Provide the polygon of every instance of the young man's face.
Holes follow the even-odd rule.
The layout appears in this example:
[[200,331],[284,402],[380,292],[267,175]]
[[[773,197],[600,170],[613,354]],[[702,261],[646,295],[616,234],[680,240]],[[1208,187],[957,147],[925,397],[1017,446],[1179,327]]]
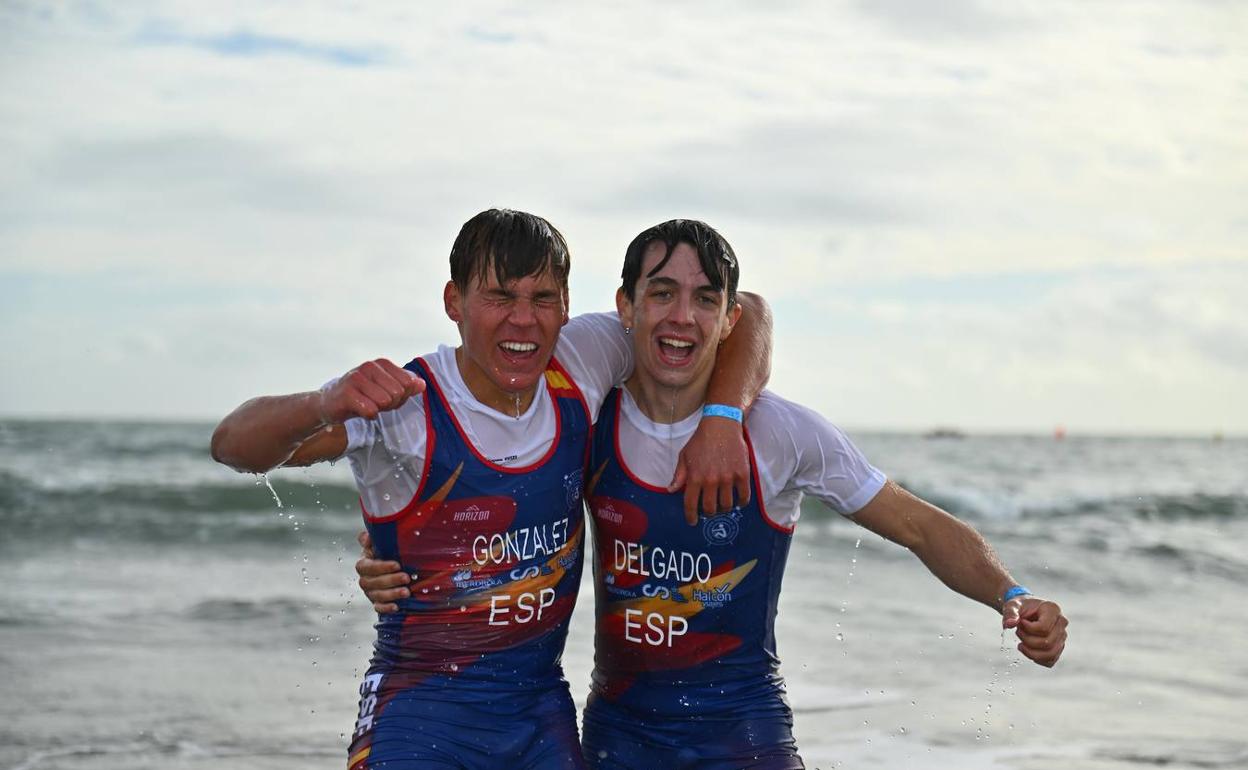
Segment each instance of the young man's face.
[[549,362],[561,328],[568,320],[566,291],[549,272],[510,281],[501,286],[493,270],[486,268],[481,276],[471,279],[463,292],[451,281],[447,285],[444,294],[447,314],[458,325],[463,345],[462,370],[470,390],[484,403],[497,408],[518,394],[527,395],[538,383]]
[[645,250],[641,274],[634,291],[634,299],[630,302],[621,290],[616,297],[622,321],[633,328],[636,374],[662,386],[677,388],[705,386],[709,379],[719,343],[727,338],[741,311],[738,305],[728,310],[726,293],[712,287],[700,264],[696,250],[687,243],[676,245],[671,257],[657,274],[649,275],[665,254],[666,246],[660,242],[652,242]]

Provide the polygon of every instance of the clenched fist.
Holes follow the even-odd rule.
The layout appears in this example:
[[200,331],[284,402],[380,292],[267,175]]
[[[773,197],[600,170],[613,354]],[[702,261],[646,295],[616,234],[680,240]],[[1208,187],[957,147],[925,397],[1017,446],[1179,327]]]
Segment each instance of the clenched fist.
[[424,392],[426,386],[424,381],[416,375],[396,365],[388,359],[380,358],[362,364],[346,373],[340,378],[320,391],[319,415],[326,424],[339,424],[352,417],[375,418],[380,413],[398,408],[411,397]]

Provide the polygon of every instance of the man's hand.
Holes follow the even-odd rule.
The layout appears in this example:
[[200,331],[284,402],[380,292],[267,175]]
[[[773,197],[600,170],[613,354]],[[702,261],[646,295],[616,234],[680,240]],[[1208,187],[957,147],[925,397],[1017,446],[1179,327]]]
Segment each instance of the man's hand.
[[401,570],[401,566],[398,562],[376,560],[371,541],[367,532],[362,532],[356,537],[363,550],[362,558],[356,562],[355,568],[360,577],[358,583],[376,610],[379,614],[398,612],[398,606],[393,602],[410,597],[410,591],[406,586],[411,582],[411,577]]
[[680,452],[674,476],[667,489],[672,493],[684,487],[684,508],[686,521],[690,526],[697,525],[699,504],[706,513],[726,512],[734,506],[733,493],[735,488],[738,505],[746,505],[750,499],[750,466],[749,453],[741,423],[721,417],[707,417],[702,419],[697,430]]
[[1067,637],[1067,620],[1056,603],[1030,596],[1021,596],[1007,602],[1003,608],[1003,628],[1016,628],[1016,634],[1019,640],[1018,649],[1024,656],[1043,666],[1050,667],[1056,664],[1063,651]]
[[381,412],[396,409],[414,395],[421,393],[425,390],[425,383],[421,378],[386,359],[382,358],[362,364],[348,372],[332,385],[320,392],[319,415],[325,424],[339,424],[354,416],[373,419]]

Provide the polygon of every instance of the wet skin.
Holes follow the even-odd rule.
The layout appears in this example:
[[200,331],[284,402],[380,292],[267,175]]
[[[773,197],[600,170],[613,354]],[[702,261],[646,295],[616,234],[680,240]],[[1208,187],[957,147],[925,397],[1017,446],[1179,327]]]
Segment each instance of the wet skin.
[[458,325],[462,343],[456,352],[457,363],[466,385],[479,402],[508,415],[527,409],[551,357],[561,328],[568,320],[568,293],[549,272],[513,280],[500,285],[492,270],[486,270],[483,275],[470,281],[462,292],[452,281],[443,290],[447,316]]
[[657,274],[649,275],[665,254],[665,244],[652,242],[647,248],[632,302],[622,291],[617,293],[617,304],[622,322],[632,328],[636,364],[634,374],[626,384],[642,411],[657,422],[669,422],[683,418],[701,406],[713,369],[719,344],[728,337],[741,312],[739,304],[728,309],[726,294],[711,285],[692,246],[683,243],[676,246],[671,257]]

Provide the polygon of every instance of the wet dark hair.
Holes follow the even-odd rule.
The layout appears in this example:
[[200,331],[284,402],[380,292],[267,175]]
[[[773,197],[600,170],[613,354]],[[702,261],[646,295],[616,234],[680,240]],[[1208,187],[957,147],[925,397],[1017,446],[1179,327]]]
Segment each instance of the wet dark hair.
[[558,230],[545,219],[529,213],[505,209],[489,209],[474,216],[463,225],[452,247],[450,255],[451,279],[463,292],[471,280],[483,280],[487,270],[492,269],[501,287],[509,281],[550,272],[565,291],[571,264],[565,239]]
[[701,267],[713,289],[726,292],[728,309],[735,304],[739,270],[737,259],[731,246],[715,229],[703,222],[695,220],[675,219],[651,227],[638,234],[627,247],[622,272],[622,289],[630,302],[634,301],[635,286],[640,278],[646,250],[652,242],[660,242],[666,245],[666,254],[646,277],[651,277],[660,271],[670,259],[676,246],[683,242],[696,249]]

